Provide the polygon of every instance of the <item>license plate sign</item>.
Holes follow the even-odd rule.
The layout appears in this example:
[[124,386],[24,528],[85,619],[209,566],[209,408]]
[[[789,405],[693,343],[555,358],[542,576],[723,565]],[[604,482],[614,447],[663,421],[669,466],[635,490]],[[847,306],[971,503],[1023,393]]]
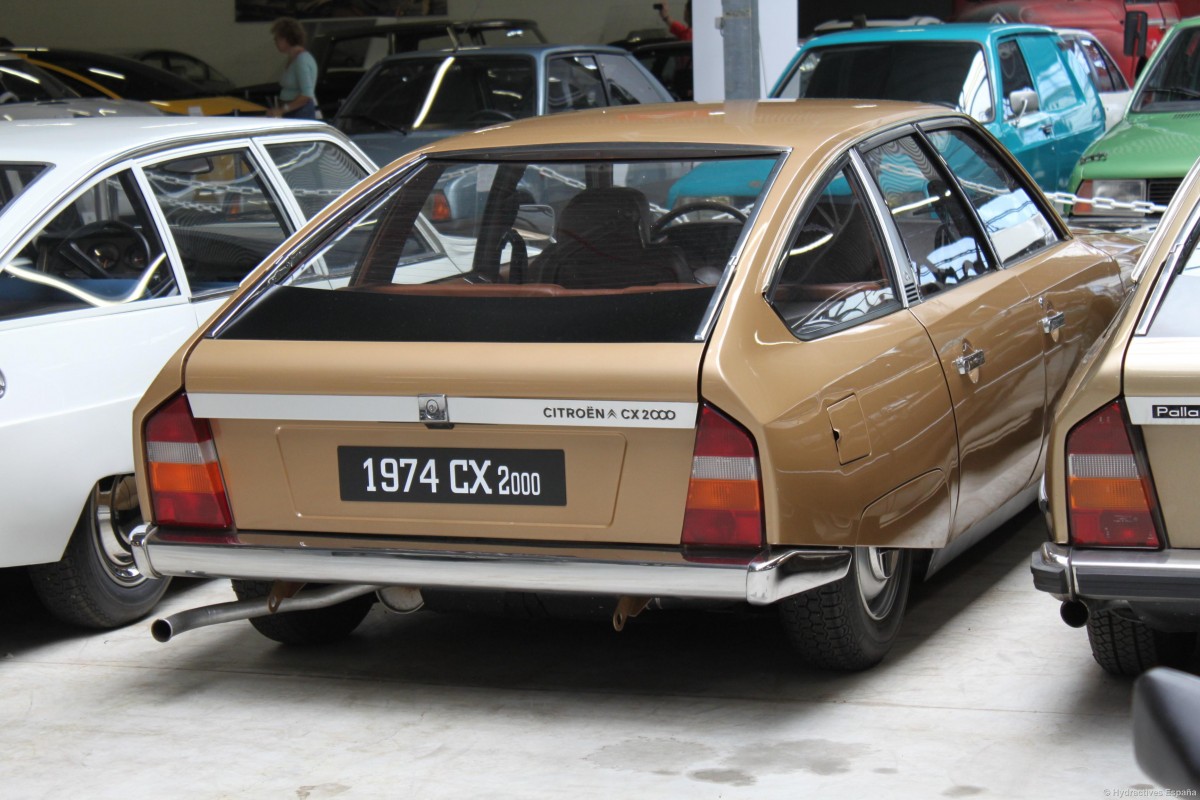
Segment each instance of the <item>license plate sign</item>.
[[338,451],[340,495],[343,501],[565,506],[566,502],[564,454],[562,450],[381,447],[339,446]]

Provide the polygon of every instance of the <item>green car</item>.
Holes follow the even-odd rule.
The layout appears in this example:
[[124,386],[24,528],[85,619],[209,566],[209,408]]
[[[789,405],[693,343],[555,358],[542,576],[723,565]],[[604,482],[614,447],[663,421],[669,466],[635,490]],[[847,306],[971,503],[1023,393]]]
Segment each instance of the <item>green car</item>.
[[1169,31],[1162,44],[1156,49],[1138,81],[1124,118],[1086,150],[1071,175],[1070,185],[1077,198],[1084,201],[1095,197],[1098,202],[1077,202],[1067,212],[1069,222],[1105,228],[1130,227],[1156,222],[1200,153],[1200,16],[1181,21]]

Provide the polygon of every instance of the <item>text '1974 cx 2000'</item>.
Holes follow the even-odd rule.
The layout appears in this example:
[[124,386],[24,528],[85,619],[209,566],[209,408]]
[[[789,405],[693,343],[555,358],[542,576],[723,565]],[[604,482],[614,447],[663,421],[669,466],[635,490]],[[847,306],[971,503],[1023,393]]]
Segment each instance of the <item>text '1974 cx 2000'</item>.
[[[157,639],[212,622],[247,618],[266,636],[284,642],[330,641],[354,631],[376,598],[393,611],[438,606],[471,591],[608,597],[618,629],[651,602],[682,598],[777,607],[787,636],[807,663],[838,669],[866,668],[883,658],[896,638],[912,576],[933,570],[1031,501],[1041,472],[1046,409],[1126,295],[1131,261],[1097,247],[1129,255],[1129,240],[1072,237],[1026,175],[977,123],[945,108],[909,104],[802,100],[611,109],[507,124],[433,145],[399,160],[362,184],[272,256],[220,314],[169,362],[134,412],[139,487],[150,522],[133,537],[137,564],[149,574],[229,577],[240,602],[178,613],[151,626]],[[461,217],[432,222],[434,209],[469,192]]]

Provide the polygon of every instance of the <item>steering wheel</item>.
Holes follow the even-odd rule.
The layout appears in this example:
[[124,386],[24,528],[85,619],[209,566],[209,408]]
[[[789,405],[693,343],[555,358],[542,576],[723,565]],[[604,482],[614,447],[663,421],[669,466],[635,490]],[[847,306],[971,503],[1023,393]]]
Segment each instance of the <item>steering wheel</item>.
[[53,251],[51,262],[65,265],[59,272],[65,275],[73,270],[89,278],[112,278],[114,272],[122,267],[135,272],[140,272],[149,264],[151,257],[151,248],[144,235],[130,224],[117,220],[100,220],[80,227],[71,232]]
[[465,120],[466,123],[483,125],[491,123],[497,123],[509,121],[513,121],[517,118],[509,113],[499,109],[481,109],[470,114]]
[[685,215],[696,211],[707,210],[726,213],[742,223],[746,222],[747,216],[740,210],[728,204],[712,200],[697,200],[680,205],[663,214],[650,227],[650,233],[653,238],[659,237],[664,229],[672,222]]
[[13,102],[18,102],[20,98],[14,93],[10,91],[5,91],[0,94],[0,104],[3,104]]
[[512,252],[509,263],[508,284],[523,284],[528,265],[528,250],[524,239],[516,229],[510,228],[501,238],[499,244],[502,249],[505,243],[512,245]]

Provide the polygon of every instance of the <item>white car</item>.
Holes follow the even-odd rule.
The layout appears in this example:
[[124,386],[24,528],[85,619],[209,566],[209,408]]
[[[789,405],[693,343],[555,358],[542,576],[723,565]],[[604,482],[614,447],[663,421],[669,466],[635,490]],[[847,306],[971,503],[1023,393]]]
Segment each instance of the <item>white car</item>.
[[28,566],[37,592],[50,611],[66,621],[92,627],[117,626],[148,613],[167,585],[141,576],[130,557],[128,535],[141,520],[133,477],[131,418],[134,406],[163,364],[263,258],[332,200],[376,168],[366,155],[335,129],[320,122],[202,117],[101,118],[2,122],[0,161],[0,454],[0,567]]
[[1070,47],[1072,56],[1079,59],[1086,67],[1086,71],[1090,74],[1100,95],[1106,117],[1106,130],[1110,130],[1123,117],[1131,95],[1132,89],[1112,56],[1098,39],[1088,31],[1077,29],[1056,29],[1060,36]]

